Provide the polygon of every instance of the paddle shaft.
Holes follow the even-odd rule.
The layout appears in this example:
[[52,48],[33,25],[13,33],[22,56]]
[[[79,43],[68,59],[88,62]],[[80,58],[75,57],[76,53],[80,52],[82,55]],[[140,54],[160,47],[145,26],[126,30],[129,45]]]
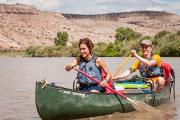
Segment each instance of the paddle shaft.
[[131,53],[128,57],[128,58],[125,59],[123,63],[119,65],[119,66],[113,75],[115,78],[117,75],[123,67],[130,59],[132,55]]
[[88,78],[98,83],[98,86],[99,84],[101,87],[104,87],[110,90],[120,96],[124,98],[129,100],[129,98],[125,96],[124,95],[119,93],[113,89],[107,86],[102,86],[101,85],[100,84],[100,83],[101,82],[96,79],[90,76],[84,72],[80,70],[76,69],[75,70],[79,72]]

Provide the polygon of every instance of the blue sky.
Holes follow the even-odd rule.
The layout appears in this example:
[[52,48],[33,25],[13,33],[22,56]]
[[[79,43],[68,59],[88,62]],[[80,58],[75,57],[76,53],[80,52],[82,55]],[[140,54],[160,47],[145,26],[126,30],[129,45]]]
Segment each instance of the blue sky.
[[65,13],[85,14],[98,14],[116,12],[123,12],[136,11],[147,10],[160,11],[164,11],[174,13],[178,15],[180,15],[180,0],[0,0],[0,3],[14,4],[17,3],[32,5],[33,5],[39,9],[42,10],[58,12]]

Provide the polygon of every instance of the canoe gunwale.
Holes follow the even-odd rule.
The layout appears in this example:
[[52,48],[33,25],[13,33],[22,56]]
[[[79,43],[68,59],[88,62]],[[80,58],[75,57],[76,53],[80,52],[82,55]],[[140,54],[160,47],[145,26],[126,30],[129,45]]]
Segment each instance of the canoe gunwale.
[[[108,93],[110,94],[102,93],[97,93],[87,92],[83,92],[81,91],[68,88],[67,88],[60,86],[48,84],[46,85],[54,88],[55,88],[59,90],[63,90],[68,91],[75,92],[83,94],[92,94],[107,95],[116,95],[114,94]],[[166,85],[162,90],[158,91],[152,91],[147,93],[143,92],[142,94],[142,92],[138,93],[124,93],[124,95],[129,95],[144,94],[150,94],[154,93],[152,94],[159,93],[160,93],[164,91],[164,90],[169,88],[170,87],[170,83],[169,85]],[[136,90],[133,88],[127,88],[129,89]],[[40,83],[39,82],[38,80],[36,84]]]

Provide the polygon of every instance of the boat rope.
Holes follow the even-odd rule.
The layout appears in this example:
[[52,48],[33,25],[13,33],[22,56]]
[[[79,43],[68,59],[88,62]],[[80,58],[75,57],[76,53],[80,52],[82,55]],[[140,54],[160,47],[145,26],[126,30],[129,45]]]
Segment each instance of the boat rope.
[[73,88],[74,90],[78,90],[79,88],[77,84],[77,78],[75,78],[73,82]]
[[125,108],[124,105],[123,105],[121,100],[118,95],[115,94],[115,95],[120,103],[122,107],[123,111],[124,112],[125,112]]
[[44,85],[40,88],[43,89],[44,89],[48,83],[49,82],[45,79],[47,78],[45,78],[41,80],[41,83]]

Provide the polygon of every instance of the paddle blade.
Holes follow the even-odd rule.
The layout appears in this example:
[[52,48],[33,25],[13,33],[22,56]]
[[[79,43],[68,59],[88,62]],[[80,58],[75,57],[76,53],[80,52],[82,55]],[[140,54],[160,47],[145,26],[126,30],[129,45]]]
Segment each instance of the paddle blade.
[[136,111],[142,112],[146,112],[154,114],[156,113],[160,113],[161,112],[157,109],[141,101],[135,100],[133,100],[129,98],[128,99],[131,103],[131,104]]

